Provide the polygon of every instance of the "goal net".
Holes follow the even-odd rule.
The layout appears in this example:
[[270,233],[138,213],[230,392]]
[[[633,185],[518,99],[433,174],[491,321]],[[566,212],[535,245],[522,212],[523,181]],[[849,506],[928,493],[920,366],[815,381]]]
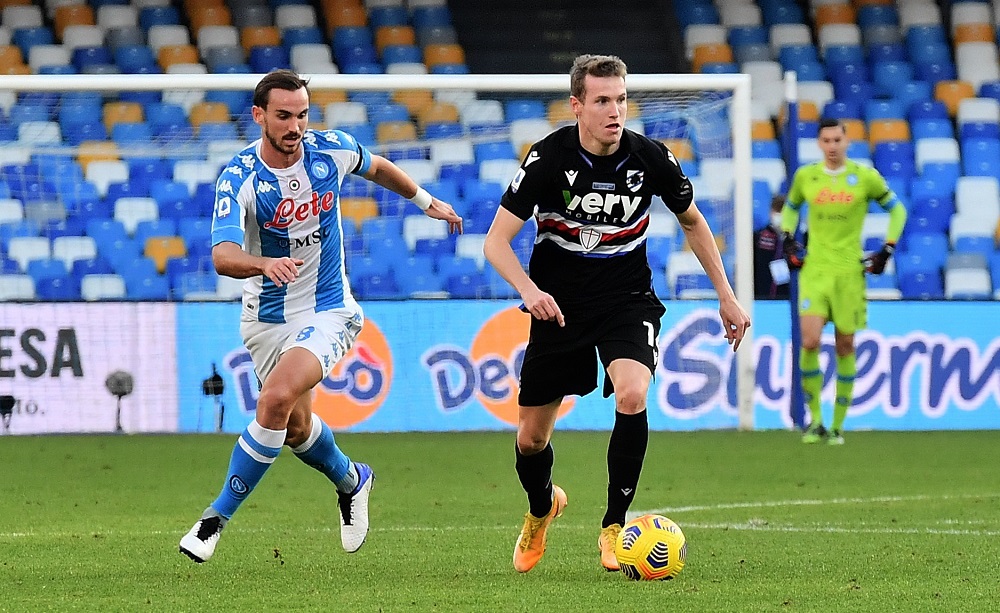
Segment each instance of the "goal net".
[[[59,326],[24,341],[26,330],[32,329],[31,308],[16,310],[3,301],[43,300],[68,313],[96,300],[198,303],[239,299],[241,283],[217,277],[211,267],[210,227],[215,181],[234,153],[260,136],[250,114],[250,94],[260,75],[7,76],[0,92],[0,394],[18,399],[15,411],[39,413],[38,393],[29,393],[44,377],[25,376],[45,369],[33,354],[51,354],[46,357],[47,377],[74,376],[72,368],[53,370]],[[466,298],[489,302],[515,299],[514,291],[483,261],[482,242],[501,195],[513,177],[528,146],[559,126],[571,123],[567,75],[312,75],[310,127],[345,129],[374,152],[393,160],[433,194],[453,204],[465,220],[465,236],[451,236],[400,197],[357,177],[346,178],[341,192],[344,250],[353,290],[366,305],[418,298]],[[694,185],[696,203],[714,228],[728,274],[742,303],[752,310],[750,111],[749,78],[744,75],[630,75],[627,127],[668,144]],[[683,238],[675,219],[662,205],[654,205],[647,245],[656,293],[668,304],[654,394],[663,412],[701,427],[753,427],[754,356],[751,342],[735,358],[727,354],[715,312],[715,293]],[[105,308],[103,324],[87,322],[90,350],[118,357],[100,368],[128,370],[130,364],[151,362],[149,372],[136,375],[136,393],[126,397],[125,430],[169,430],[164,423],[180,418],[183,429],[205,430],[216,419],[223,399],[208,393],[210,386],[183,390],[184,361],[174,347],[144,335],[122,335],[110,328],[157,319],[146,312],[126,315]],[[440,409],[465,379],[446,369],[435,373]],[[103,378],[81,398],[83,404],[100,405],[116,399]],[[527,264],[535,226],[529,222],[513,243],[518,256]],[[214,356],[211,368],[230,372],[230,388],[239,385],[239,366],[225,363],[225,356]],[[45,393],[45,402],[74,406],[71,387]],[[229,403],[250,409],[256,393],[253,380]],[[94,427],[77,418],[51,430],[109,429],[113,419]],[[436,330],[448,325],[430,315],[410,315],[410,321]],[[184,426],[184,406],[199,405],[198,426]],[[161,414],[130,414],[127,403],[156,405]],[[199,321],[182,311],[168,316],[181,333],[181,320]],[[698,421],[704,414],[718,411],[733,418]],[[484,382],[471,395],[485,404]],[[154,365],[172,364],[166,377]],[[140,385],[140,379],[157,380],[155,385]]]

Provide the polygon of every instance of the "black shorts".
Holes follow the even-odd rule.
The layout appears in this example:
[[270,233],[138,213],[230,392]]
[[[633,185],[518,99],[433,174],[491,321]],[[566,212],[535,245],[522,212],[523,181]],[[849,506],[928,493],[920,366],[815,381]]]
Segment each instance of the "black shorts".
[[[518,402],[522,406],[541,406],[567,395],[584,396],[597,388],[597,363],[598,355],[606,371],[608,364],[617,359],[630,359],[646,365],[654,374],[658,357],[657,339],[660,331],[660,320],[666,309],[652,294],[638,297],[615,311],[593,318],[568,318],[564,328],[556,323],[532,319],[529,340],[526,347],[520,374]],[[603,393],[606,398],[612,394],[613,387],[609,377],[605,373]]]

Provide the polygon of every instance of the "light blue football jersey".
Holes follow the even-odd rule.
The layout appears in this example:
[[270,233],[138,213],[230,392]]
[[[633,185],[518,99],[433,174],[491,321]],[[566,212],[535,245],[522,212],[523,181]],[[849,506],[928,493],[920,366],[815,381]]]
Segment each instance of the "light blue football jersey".
[[319,131],[307,130],[302,141],[304,153],[299,162],[287,169],[269,168],[260,157],[260,139],[237,154],[223,170],[217,182],[212,231],[212,246],[228,241],[239,244],[250,254],[266,257],[289,257],[303,259],[298,278],[292,283],[278,287],[264,275],[248,278],[244,285],[243,320],[282,324],[300,314],[336,309],[354,303],[344,265],[345,258],[340,207],[340,187],[348,173],[364,175],[371,166],[371,154],[350,135],[340,130]]

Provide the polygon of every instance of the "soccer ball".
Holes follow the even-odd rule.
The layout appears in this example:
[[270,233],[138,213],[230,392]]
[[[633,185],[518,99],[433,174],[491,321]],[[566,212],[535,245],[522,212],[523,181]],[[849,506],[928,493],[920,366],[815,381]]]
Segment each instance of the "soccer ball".
[[678,575],[684,567],[687,551],[686,540],[679,526],[671,520],[659,515],[647,514],[634,519],[625,524],[618,537],[615,550],[621,571],[625,576],[633,580],[668,580]]

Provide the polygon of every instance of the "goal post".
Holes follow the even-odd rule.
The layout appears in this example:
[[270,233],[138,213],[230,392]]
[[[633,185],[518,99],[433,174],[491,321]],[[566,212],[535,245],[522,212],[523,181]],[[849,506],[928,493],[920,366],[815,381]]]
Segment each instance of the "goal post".
[[[714,219],[722,226],[732,242],[725,245],[727,267],[738,298],[753,318],[752,171],[750,77],[746,74],[630,74],[626,80],[630,100],[636,102],[642,117],[649,117],[663,108],[716,108],[683,129],[695,131],[687,136],[698,147],[697,132],[711,122],[724,144],[715,143],[713,151],[695,151],[695,155],[718,160],[716,170],[723,168],[726,181],[731,181],[731,193],[723,199],[728,210],[715,211]],[[489,93],[491,98],[538,97],[548,100],[566,100],[569,92],[569,75],[305,75],[315,96],[320,92],[398,92],[407,90],[431,91],[438,100],[460,100],[459,92]],[[251,92],[262,75],[247,74],[7,75],[0,86],[0,105],[7,104],[9,112],[10,93],[98,92],[108,100],[123,92],[174,92],[181,104],[190,112],[190,100],[200,101],[202,92]],[[735,396],[740,430],[754,428],[755,358],[752,327],[732,362],[735,373],[729,373],[729,381],[736,381],[729,395]],[[31,145],[23,140],[0,142],[0,156],[7,165]],[[715,188],[718,175],[693,177],[696,201],[699,201],[699,187]],[[36,151],[73,154],[74,147],[63,142],[49,142]],[[188,149],[177,146],[178,158],[205,146],[193,140]],[[378,143],[371,143],[375,153],[383,150]],[[471,138],[496,138],[486,133]],[[242,118],[246,122],[249,109],[243,109]],[[667,299],[668,319],[672,296]],[[59,115],[54,111],[50,115],[52,121]],[[518,161],[523,151],[515,151]],[[712,227],[721,235],[723,228]],[[242,134],[241,140],[254,140]],[[163,144],[152,144],[163,151]],[[191,94],[185,102],[185,92]]]

